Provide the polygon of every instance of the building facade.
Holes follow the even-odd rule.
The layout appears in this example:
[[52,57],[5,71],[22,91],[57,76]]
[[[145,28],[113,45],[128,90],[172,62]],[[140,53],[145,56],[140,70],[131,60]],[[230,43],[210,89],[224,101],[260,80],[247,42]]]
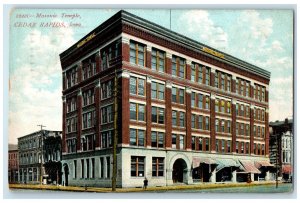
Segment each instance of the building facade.
[[19,156],[18,147],[19,146],[15,145],[9,144],[8,159],[8,179],[9,183],[14,183],[18,182],[19,161],[18,154]]
[[[19,160],[19,182],[26,184],[39,184],[41,183],[46,184],[53,181],[49,175],[50,168],[53,168],[53,164],[49,164],[49,163],[61,161],[61,143],[57,147],[52,140],[56,140],[56,137],[61,137],[61,131],[57,131],[41,130],[22,137],[18,138]],[[57,171],[61,171],[60,167]]]
[[273,171],[272,169],[272,179],[276,179],[276,171],[277,171],[279,179],[282,179],[286,181],[291,180],[292,176],[293,166],[293,120],[291,119],[286,119],[283,121],[270,122],[270,141],[269,145],[270,151],[270,161],[275,167]]
[[269,180],[269,125],[269,89],[270,73],[264,70],[174,32],[124,11],[120,11],[102,24],[60,55],[63,75],[63,135],[62,139],[63,161],[63,181],[68,185],[81,185],[110,187],[112,175],[112,146],[115,130],[117,135],[117,187],[134,187],[141,186],[144,178],[148,178],[150,187],[177,184],[195,184],[205,182]]

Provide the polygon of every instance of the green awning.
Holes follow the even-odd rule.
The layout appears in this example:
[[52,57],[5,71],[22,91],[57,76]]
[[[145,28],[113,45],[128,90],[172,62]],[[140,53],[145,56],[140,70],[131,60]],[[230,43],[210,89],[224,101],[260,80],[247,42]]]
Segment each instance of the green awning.
[[218,164],[216,168],[216,172],[217,172],[223,169],[223,168],[230,167],[239,167],[240,165],[240,164],[237,160],[231,159],[217,159],[216,162]]

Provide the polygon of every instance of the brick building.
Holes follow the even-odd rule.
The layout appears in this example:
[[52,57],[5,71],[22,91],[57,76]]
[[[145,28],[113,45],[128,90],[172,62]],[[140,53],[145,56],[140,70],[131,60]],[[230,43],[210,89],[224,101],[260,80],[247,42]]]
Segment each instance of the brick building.
[[[49,167],[49,162],[54,162],[61,161],[61,146],[59,142],[59,147],[53,147],[51,140],[56,137],[61,137],[61,131],[40,130],[40,131],[35,132],[18,138],[19,160],[19,182],[29,184],[37,184],[41,183],[42,178],[43,179],[43,183],[47,183],[47,179],[49,179],[49,173],[48,175]],[[45,163],[46,165],[46,171],[45,168]],[[56,171],[60,171],[60,169]]]
[[292,176],[293,162],[293,119],[286,119],[282,121],[269,122],[270,130],[269,153],[270,161],[275,167],[272,171],[273,179],[277,178],[276,177],[276,170],[278,173],[278,177],[283,179],[284,180],[291,180]]
[[[141,186],[144,178],[148,178],[150,186],[170,185],[180,183],[190,184],[202,182],[240,181],[268,179],[270,165],[268,156],[269,146],[268,110],[270,73],[262,69],[141,18],[124,11],[120,11],[92,31],[60,55],[63,75],[63,179],[67,185],[111,186],[112,168],[112,143],[114,131],[114,85],[117,90],[117,183],[118,187],[132,187]],[[117,76],[117,84],[114,83],[115,71]]]
[[18,146],[13,144],[9,144],[8,159],[8,179],[9,183],[13,183],[18,182],[18,176],[19,160],[18,156],[19,152],[18,150]]

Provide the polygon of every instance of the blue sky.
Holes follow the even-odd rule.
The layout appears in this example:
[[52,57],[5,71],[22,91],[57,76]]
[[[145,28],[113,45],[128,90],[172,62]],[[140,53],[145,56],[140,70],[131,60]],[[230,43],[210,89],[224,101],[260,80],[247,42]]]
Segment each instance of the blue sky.
[[[37,125],[42,123],[47,129],[56,130],[62,130],[62,105],[61,94],[62,88],[61,69],[58,55],[119,10],[117,9],[19,9],[11,11],[9,36],[10,50],[10,60],[9,121],[9,143],[17,143],[16,138],[32,132],[38,130]],[[171,27],[174,31],[213,47],[267,70],[271,72],[270,95],[270,121],[279,120],[292,116],[293,92],[293,15],[292,10],[176,10],[171,11]],[[170,10],[158,9],[128,9],[127,11],[170,29]],[[15,27],[15,22],[38,23],[56,21],[68,23],[72,22],[81,23],[81,27],[65,28]],[[16,14],[29,14],[34,16],[38,13],[49,14],[57,14],[58,18],[17,18]],[[61,17],[62,13],[79,14],[81,18],[70,19]]]

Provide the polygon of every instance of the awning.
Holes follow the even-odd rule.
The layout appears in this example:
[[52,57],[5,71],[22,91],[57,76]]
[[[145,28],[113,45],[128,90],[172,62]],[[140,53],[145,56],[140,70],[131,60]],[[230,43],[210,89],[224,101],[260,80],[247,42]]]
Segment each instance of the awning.
[[243,170],[248,173],[254,173],[259,174],[261,173],[255,166],[253,162],[254,161],[242,160],[238,160],[240,161],[242,170]]
[[241,164],[236,160],[232,159],[217,159],[216,163],[218,164],[216,168],[216,170],[217,172],[224,168],[229,167],[240,167]]
[[264,167],[273,167],[275,166],[268,161],[255,161],[255,167],[259,169],[259,168]]
[[287,174],[291,174],[292,170],[292,169],[291,165],[282,165],[282,173]]
[[193,168],[196,168],[200,166],[200,163],[209,164],[216,164],[216,161],[214,159],[210,158],[197,157],[193,157]]

